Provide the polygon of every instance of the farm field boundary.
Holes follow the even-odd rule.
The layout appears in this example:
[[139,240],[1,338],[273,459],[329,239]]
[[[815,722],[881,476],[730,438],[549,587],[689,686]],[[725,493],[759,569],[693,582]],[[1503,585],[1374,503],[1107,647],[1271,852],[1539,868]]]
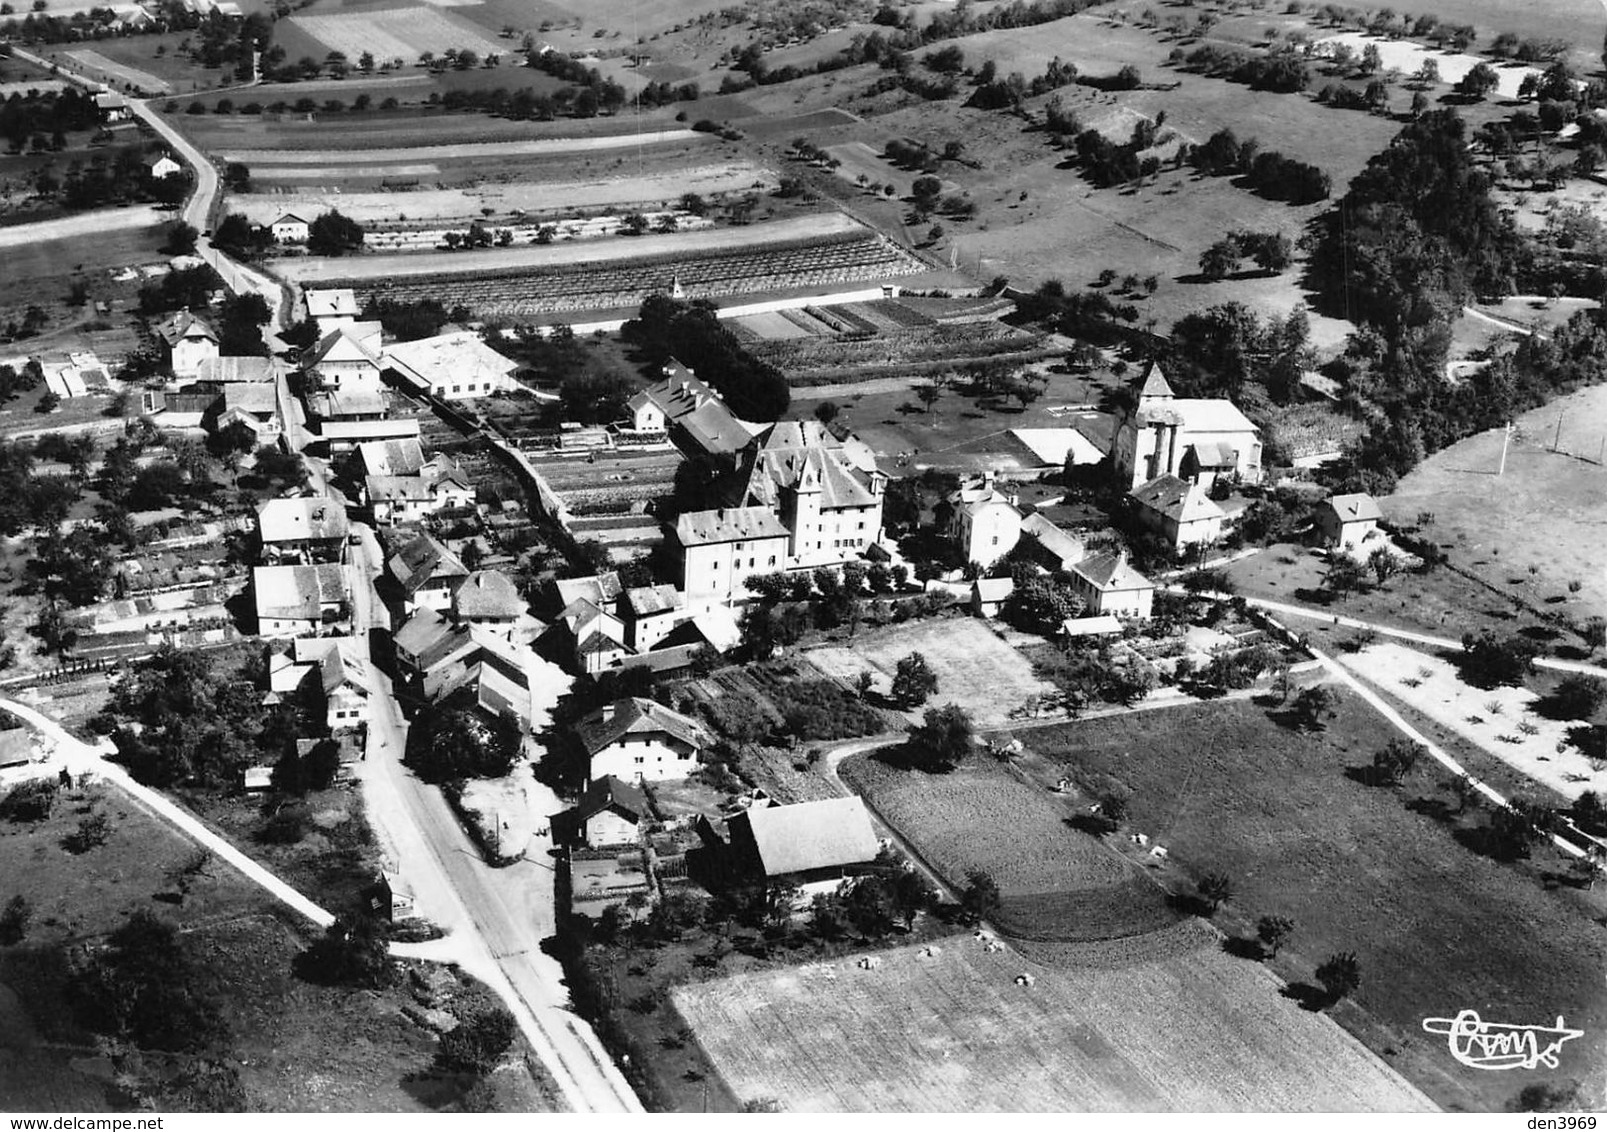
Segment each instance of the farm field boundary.
[[674,129],[650,132],[583,137],[542,138],[502,141],[369,149],[363,148],[329,149],[240,149],[222,153],[222,160],[249,164],[255,173],[257,165],[313,165],[344,162],[410,161],[476,157],[542,157],[689,142],[712,136],[687,129]]

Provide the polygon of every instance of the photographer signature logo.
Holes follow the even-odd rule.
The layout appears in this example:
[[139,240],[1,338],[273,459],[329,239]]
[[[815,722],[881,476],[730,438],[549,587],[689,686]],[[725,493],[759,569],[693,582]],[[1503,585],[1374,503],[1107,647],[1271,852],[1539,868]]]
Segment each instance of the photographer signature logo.
[[1427,1018],[1421,1023],[1425,1032],[1447,1037],[1449,1050],[1455,1060],[1468,1067],[1491,1071],[1545,1067],[1555,1069],[1558,1065],[1558,1050],[1568,1041],[1581,1037],[1584,1031],[1566,1028],[1562,1015],[1557,1017],[1555,1026],[1516,1025],[1483,1021],[1475,1010],[1463,1010],[1454,1018]]

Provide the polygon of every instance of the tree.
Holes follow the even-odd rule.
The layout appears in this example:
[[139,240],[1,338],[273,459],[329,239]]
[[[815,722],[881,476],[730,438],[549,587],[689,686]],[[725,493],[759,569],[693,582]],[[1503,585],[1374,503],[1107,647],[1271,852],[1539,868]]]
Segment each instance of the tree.
[[32,905],[19,893],[11,898],[0,913],[0,946],[14,946],[25,939],[32,916]]
[[1367,566],[1372,572],[1378,585],[1382,586],[1399,571],[1399,561],[1387,546],[1378,546],[1370,553],[1366,561]]
[[1292,708],[1292,713],[1298,726],[1305,730],[1323,731],[1328,721],[1336,717],[1340,696],[1338,690],[1329,685],[1321,684],[1304,688],[1296,695]]
[[1337,599],[1341,600],[1362,588],[1365,583],[1365,567],[1347,554],[1336,553],[1331,560],[1323,580],[1324,587]]
[[1201,254],[1199,262],[1201,276],[1210,281],[1221,280],[1237,270],[1239,262],[1239,249],[1236,241],[1229,237],[1212,244]]
[[337,210],[332,210],[314,219],[309,226],[308,249],[315,255],[339,256],[357,251],[363,246],[365,232],[361,224],[343,215]]
[[194,254],[199,233],[195,227],[183,221],[176,221],[168,227],[167,238],[162,250],[166,254],[176,256],[185,256]]
[[1354,952],[1343,952],[1333,954],[1317,967],[1315,975],[1328,997],[1330,1005],[1354,993],[1359,986],[1361,980],[1359,962]]
[[40,414],[48,414],[54,411],[60,406],[61,400],[60,396],[53,391],[47,389],[36,404],[35,411]]
[[373,916],[340,916],[327,929],[323,936],[295,958],[293,968],[299,978],[321,985],[379,989],[390,985],[394,975],[393,962],[390,958],[386,924]]
[[1570,673],[1561,679],[1546,700],[1545,706],[1548,713],[1558,718],[1568,720],[1588,720],[1596,714],[1607,700],[1607,684],[1598,678],[1580,673]]
[[1265,952],[1272,957],[1276,957],[1281,947],[1293,932],[1295,925],[1293,920],[1284,916],[1268,915],[1260,918],[1257,923],[1257,936]]
[[1536,1083],[1525,1086],[1512,1102],[1511,1107],[1516,1112],[1573,1112],[1590,1107],[1580,1102],[1579,1085],[1576,1080],[1564,1083]]
[[966,922],[974,924],[991,918],[997,914],[1001,904],[1001,895],[997,884],[991,874],[984,870],[973,868],[966,873],[966,885],[960,895],[961,918]]
[[1580,631],[1582,639],[1589,649],[1593,652],[1607,645],[1607,618],[1600,616],[1594,616],[1587,619]]
[[1427,750],[1422,744],[1401,738],[1395,738],[1373,756],[1373,772],[1376,780],[1389,785],[1397,785],[1411,773]]
[[1214,916],[1222,904],[1233,896],[1233,886],[1231,878],[1226,874],[1215,872],[1208,872],[1200,880],[1197,886],[1198,894],[1209,910],[1209,914]]
[[949,704],[942,707],[928,708],[924,714],[922,723],[910,731],[907,749],[912,763],[927,771],[946,772],[965,759],[973,750],[976,743],[974,725],[968,713],[957,704]]
[[110,934],[105,950],[96,955],[72,980],[68,993],[81,1024],[93,1031],[127,1040],[142,1048],[171,1051],[201,1050],[223,1035],[224,1028],[217,1005],[199,987],[198,973],[175,926],[140,908]]
[[519,1032],[517,1023],[511,1013],[498,1004],[492,1004],[460,1020],[457,1027],[441,1035],[435,1058],[436,1066],[445,1071],[485,1076],[493,1071],[512,1045]]
[[909,867],[900,870],[893,876],[892,891],[895,909],[903,920],[906,931],[912,928],[915,918],[922,912],[929,910],[937,903],[938,893],[917,868]]
[[1456,85],[1455,89],[1457,93],[1474,101],[1482,101],[1499,86],[1499,74],[1490,64],[1481,61],[1473,66]]
[[907,709],[921,706],[938,688],[938,679],[921,653],[913,651],[898,662],[891,688],[892,699],[902,707]]
[[1465,633],[1462,638],[1463,652],[1461,666],[1463,674],[1470,682],[1482,687],[1502,685],[1520,685],[1533,669],[1533,662],[1539,651],[1538,645],[1527,637],[1517,634],[1502,637],[1485,628],[1477,633]]
[[935,404],[942,396],[944,391],[941,385],[932,381],[926,381],[915,385],[914,390],[917,397],[921,402],[929,414],[932,410]]

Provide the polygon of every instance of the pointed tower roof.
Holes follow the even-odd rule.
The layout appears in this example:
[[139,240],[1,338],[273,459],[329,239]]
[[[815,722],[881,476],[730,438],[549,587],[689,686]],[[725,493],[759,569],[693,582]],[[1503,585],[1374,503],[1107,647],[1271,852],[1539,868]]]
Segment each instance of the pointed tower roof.
[[1175,400],[1175,392],[1166,380],[1158,364],[1152,359],[1147,364],[1142,376],[1139,392],[1140,403],[1158,399]]

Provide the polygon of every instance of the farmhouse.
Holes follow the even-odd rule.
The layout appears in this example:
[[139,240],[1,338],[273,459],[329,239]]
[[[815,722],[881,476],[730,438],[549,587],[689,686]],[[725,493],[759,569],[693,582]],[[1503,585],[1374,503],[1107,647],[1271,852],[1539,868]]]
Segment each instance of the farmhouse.
[[405,543],[388,561],[387,565],[405,595],[404,608],[410,614],[421,606],[440,611],[449,608],[454,590],[468,577],[469,572],[455,555],[429,533],[419,533]]
[[282,244],[304,244],[308,241],[310,233],[310,222],[296,214],[287,212],[272,221],[269,227],[275,242]]
[[1190,482],[1173,475],[1162,475],[1129,493],[1138,519],[1144,526],[1160,535],[1176,553],[1188,547],[1213,543],[1221,538],[1225,516],[1223,510],[1210,499],[1205,488],[1198,482]]
[[585,674],[594,675],[609,668],[618,666],[635,652],[625,642],[625,628],[618,617],[584,598],[578,598],[561,611],[552,631],[564,635],[577,667]]
[[168,154],[163,154],[153,161],[147,161],[146,168],[151,179],[160,180],[183,173],[183,167]]
[[179,312],[158,324],[156,331],[167,351],[169,366],[174,375],[185,378],[194,378],[202,362],[219,356],[219,337],[208,322],[186,310]]
[[475,498],[474,488],[461,473],[452,472],[433,479],[415,475],[365,477],[362,499],[372,510],[375,523],[382,525],[417,522],[428,516],[446,511],[473,507]]
[[1020,537],[1022,516],[1015,505],[1016,498],[996,490],[992,475],[986,475],[979,480],[963,485],[946,498],[950,510],[946,533],[968,563],[977,563],[985,568],[990,567],[1014,548]]
[[334,631],[350,616],[345,567],[332,563],[316,565],[259,566],[253,569],[252,587],[259,634],[272,637],[316,636],[322,631]]
[[332,734],[361,727],[370,720],[369,700],[374,683],[372,671],[350,637],[296,638],[288,652],[272,651],[269,657],[270,702],[279,702],[286,696],[310,691],[323,706],[327,730]]
[[350,326],[356,323],[360,316],[360,310],[354,290],[349,288],[309,289],[304,294],[307,316],[315,322],[320,339],[344,326]]
[[346,510],[335,500],[322,495],[269,500],[257,509],[257,530],[264,557],[270,563],[295,562],[337,562],[343,560],[348,533]]
[[586,600],[598,608],[614,613],[624,591],[618,571],[606,571],[592,576],[555,580],[554,585],[560,607],[565,608],[578,600]]
[[1319,505],[1315,513],[1315,523],[1325,545],[1332,549],[1349,550],[1357,547],[1376,532],[1383,517],[1380,507],[1370,495],[1362,493],[1332,496]]
[[381,361],[370,344],[353,325],[341,325],[323,337],[308,358],[303,361],[303,366],[324,388],[344,393],[365,392],[379,393],[381,389]]
[[555,818],[553,823],[555,838],[562,843],[597,848],[635,845],[638,841],[638,831],[650,812],[646,797],[640,789],[612,776],[604,776],[592,782],[576,806]]
[[875,860],[880,847],[862,799],[858,795],[790,805],[753,807],[729,819],[727,852],[729,875],[756,880],[801,884],[838,879]]
[[1178,399],[1157,365],[1151,361],[1140,378],[1136,404],[1121,415],[1116,428],[1113,458],[1117,478],[1129,491],[1166,474],[1201,483],[1207,490],[1218,476],[1224,475],[1255,483],[1261,479],[1261,442],[1258,429],[1229,401],[1222,399]]
[[638,653],[649,651],[668,635],[675,626],[692,617],[686,610],[683,595],[670,584],[631,588],[626,591],[620,604],[626,630],[626,640]]
[[357,446],[358,457],[362,467],[362,476],[408,476],[420,474],[425,464],[420,441],[416,437],[397,440],[365,442]]
[[1134,619],[1148,619],[1151,615],[1155,586],[1128,564],[1125,552],[1095,554],[1074,565],[1071,570],[1073,584],[1083,599],[1090,614],[1095,615],[1111,614]]
[[643,432],[671,432],[677,444],[684,451],[729,457],[749,444],[752,436],[732,414],[719,394],[695,376],[693,372],[672,359],[664,368],[665,380],[633,396],[628,403],[634,429]]
[[496,352],[473,331],[460,331],[414,341],[395,343],[385,349],[382,364],[405,388],[446,400],[463,400],[513,391],[521,386],[513,377],[520,367],[517,363]]
[[279,410],[278,394],[275,385],[236,383],[224,386],[222,398],[212,407],[216,414],[210,431],[221,432],[236,424],[242,425],[252,433],[258,446],[276,441],[283,431]]
[[698,755],[708,741],[703,729],[693,720],[646,698],[626,698],[607,704],[579,720],[574,729],[590,760],[588,777],[593,780],[610,776],[633,782],[684,778],[698,767]]
[[95,95],[95,104],[103,121],[110,123],[128,120],[133,114],[126,99],[119,93],[107,90],[99,92]]
[[748,576],[786,568],[792,534],[782,520],[765,507],[754,506],[681,513],[671,533],[680,549],[680,588],[691,606],[715,604],[750,596],[744,583]]

